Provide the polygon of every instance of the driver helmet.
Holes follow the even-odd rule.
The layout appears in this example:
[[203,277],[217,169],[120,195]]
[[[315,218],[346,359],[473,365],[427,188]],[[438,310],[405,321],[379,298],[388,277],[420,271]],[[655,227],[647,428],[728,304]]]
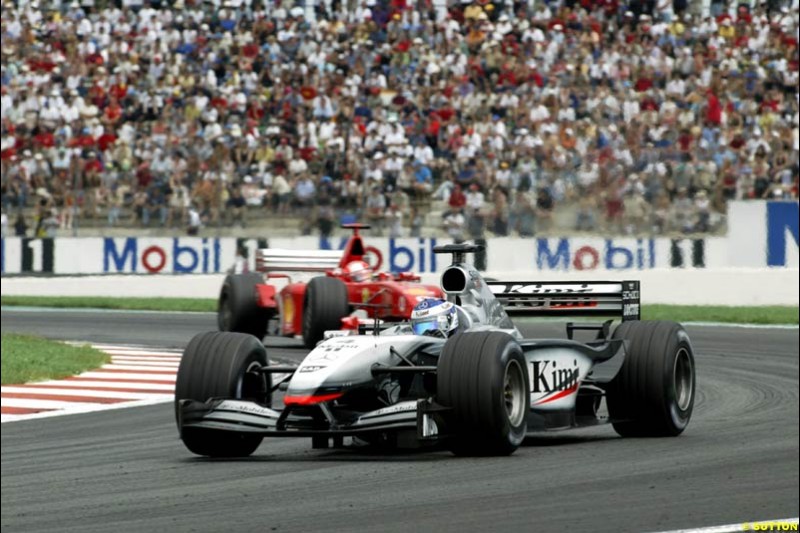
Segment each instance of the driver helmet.
[[452,303],[441,299],[424,299],[417,304],[414,308],[411,315],[411,323],[414,334],[421,335],[440,336],[446,338],[456,332],[459,325],[458,315],[456,306]]
[[372,271],[369,265],[363,261],[353,261],[348,263],[344,269],[344,274],[349,281],[358,282],[362,282],[367,280],[372,276]]

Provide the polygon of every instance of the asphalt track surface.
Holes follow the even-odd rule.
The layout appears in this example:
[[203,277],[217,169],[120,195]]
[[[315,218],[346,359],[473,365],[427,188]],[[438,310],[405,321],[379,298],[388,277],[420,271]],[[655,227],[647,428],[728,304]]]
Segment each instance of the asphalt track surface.
[[[550,435],[529,441],[509,458],[458,459],[445,452],[379,454],[353,450],[312,450],[308,439],[267,439],[250,459],[230,461],[207,460],[190,455],[178,439],[171,404],[3,424],[2,429],[2,531],[116,532],[123,531],[401,531],[654,531],[798,516],[799,486],[798,333],[796,329],[746,329],[718,327],[688,327],[696,352],[698,387],[694,416],[684,436],[667,439],[621,439],[607,426]],[[2,331],[32,332],[54,338],[173,347],[184,345],[194,333],[215,327],[212,314],[180,315],[133,313],[34,312],[2,310]],[[305,354],[296,341],[267,342],[270,355],[285,360],[299,360]],[[561,336],[561,327],[551,323],[523,326],[526,335]]]

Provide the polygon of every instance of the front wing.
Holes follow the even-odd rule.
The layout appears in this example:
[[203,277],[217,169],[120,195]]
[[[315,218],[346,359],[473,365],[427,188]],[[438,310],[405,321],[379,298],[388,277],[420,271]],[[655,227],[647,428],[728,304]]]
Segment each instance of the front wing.
[[444,422],[439,413],[444,409],[427,400],[408,401],[359,415],[346,421],[339,421],[325,404],[320,404],[312,408],[306,407],[300,412],[291,408],[277,410],[249,401],[229,399],[211,399],[205,402],[190,400],[180,400],[178,412],[180,429],[191,428],[200,428],[243,433],[254,433],[274,437],[355,436],[367,434],[403,431],[416,431],[418,440],[435,440],[444,436]]

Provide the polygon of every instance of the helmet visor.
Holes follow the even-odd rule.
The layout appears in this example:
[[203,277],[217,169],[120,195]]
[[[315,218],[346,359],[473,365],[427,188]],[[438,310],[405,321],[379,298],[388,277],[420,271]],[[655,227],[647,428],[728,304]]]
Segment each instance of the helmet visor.
[[412,323],[412,329],[415,335],[422,335],[427,332],[436,331],[440,331],[439,323],[438,322],[437,317],[432,317],[425,319],[416,321]]

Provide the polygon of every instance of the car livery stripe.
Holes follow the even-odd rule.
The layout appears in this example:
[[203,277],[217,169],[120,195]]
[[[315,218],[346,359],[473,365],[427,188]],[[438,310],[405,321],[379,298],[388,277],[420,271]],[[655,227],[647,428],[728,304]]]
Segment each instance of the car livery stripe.
[[552,395],[541,399],[533,403],[533,405],[540,405],[554,401],[570,395],[578,390],[578,384],[575,385],[567,389],[558,392]]
[[312,405],[334,400],[340,398],[345,393],[341,392],[337,392],[335,393],[331,393],[316,395],[288,396],[288,395],[284,397],[283,402],[286,405]]

